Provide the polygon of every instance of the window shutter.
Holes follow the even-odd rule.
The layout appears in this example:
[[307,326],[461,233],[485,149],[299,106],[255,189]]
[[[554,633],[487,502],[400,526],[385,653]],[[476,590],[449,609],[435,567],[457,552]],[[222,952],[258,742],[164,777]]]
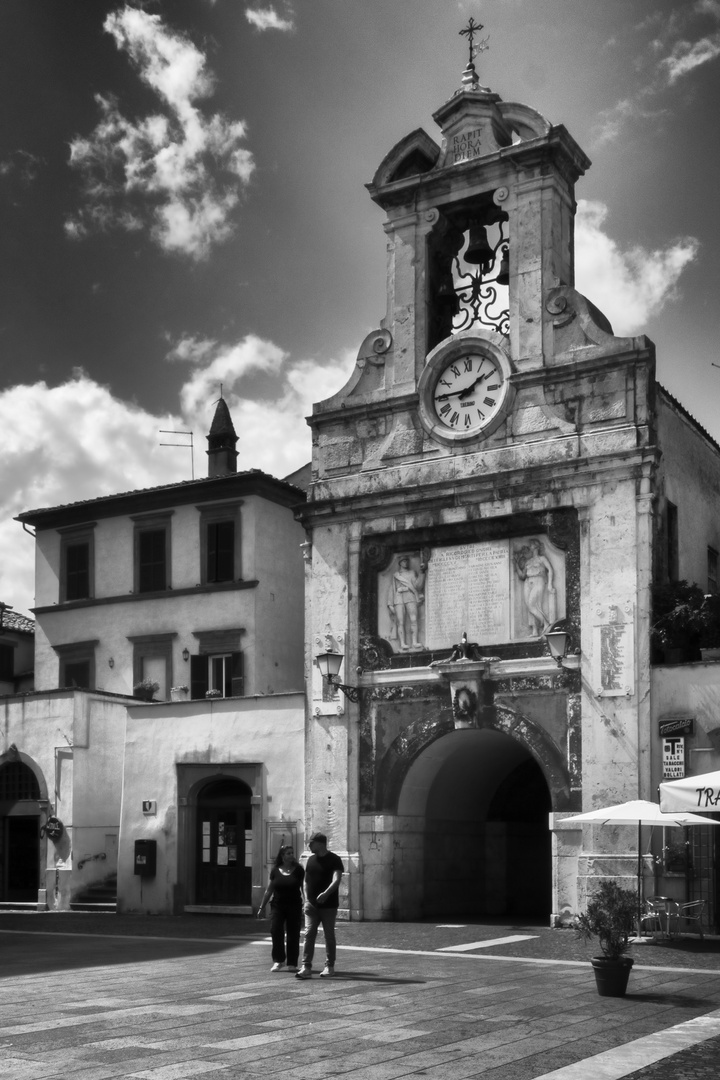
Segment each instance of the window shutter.
[[143,592],[164,590],[166,586],[166,529],[140,531],[139,537],[139,591]]
[[207,582],[220,582],[233,580],[234,572],[235,521],[222,521],[208,524],[207,529]]
[[208,688],[208,659],[207,655],[192,655],[190,659],[191,669],[191,699],[203,698]]
[[231,696],[244,696],[245,691],[244,686],[244,654],[240,651],[232,653],[230,658],[231,678]]
[[77,544],[68,544],[66,551],[66,600],[74,600],[88,598],[90,594],[89,585],[89,544],[85,542]]

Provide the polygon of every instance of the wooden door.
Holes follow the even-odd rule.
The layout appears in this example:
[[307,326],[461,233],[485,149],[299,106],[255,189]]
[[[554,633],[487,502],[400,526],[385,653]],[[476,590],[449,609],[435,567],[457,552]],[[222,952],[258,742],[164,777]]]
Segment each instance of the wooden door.
[[206,785],[199,794],[197,805],[196,828],[196,903],[200,905],[235,906],[248,906],[251,902],[252,872],[252,834],[250,788],[240,780],[226,778]]

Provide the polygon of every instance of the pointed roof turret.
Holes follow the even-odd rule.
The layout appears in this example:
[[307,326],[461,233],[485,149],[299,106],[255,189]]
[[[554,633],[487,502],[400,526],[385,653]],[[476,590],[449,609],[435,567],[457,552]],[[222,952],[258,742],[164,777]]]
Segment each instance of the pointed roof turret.
[[215,476],[236,473],[238,453],[236,447],[238,440],[227,403],[221,396],[217,403],[208,437],[208,476]]

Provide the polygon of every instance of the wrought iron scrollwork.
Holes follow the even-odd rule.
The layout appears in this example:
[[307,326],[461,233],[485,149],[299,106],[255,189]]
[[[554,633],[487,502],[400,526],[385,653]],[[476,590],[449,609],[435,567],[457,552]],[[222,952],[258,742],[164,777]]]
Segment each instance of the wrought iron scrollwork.
[[504,302],[504,289],[507,279],[500,281],[503,266],[507,267],[508,250],[507,221],[501,220],[497,223],[499,237],[494,245],[489,249],[493,254],[486,274],[479,268],[474,272],[462,268],[460,255],[455,255],[452,263],[455,295],[458,301],[458,309],[453,320],[452,333],[458,333],[476,326],[486,327],[504,336],[509,336],[509,308],[496,309]]

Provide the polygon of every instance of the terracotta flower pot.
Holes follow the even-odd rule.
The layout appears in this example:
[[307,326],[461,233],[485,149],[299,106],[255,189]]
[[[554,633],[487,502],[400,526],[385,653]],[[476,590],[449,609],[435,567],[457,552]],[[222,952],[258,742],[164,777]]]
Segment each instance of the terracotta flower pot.
[[631,969],[635,959],[626,956],[622,956],[617,959],[611,959],[607,957],[595,957],[590,960],[595,973],[597,991],[600,996],[620,997],[625,995]]

